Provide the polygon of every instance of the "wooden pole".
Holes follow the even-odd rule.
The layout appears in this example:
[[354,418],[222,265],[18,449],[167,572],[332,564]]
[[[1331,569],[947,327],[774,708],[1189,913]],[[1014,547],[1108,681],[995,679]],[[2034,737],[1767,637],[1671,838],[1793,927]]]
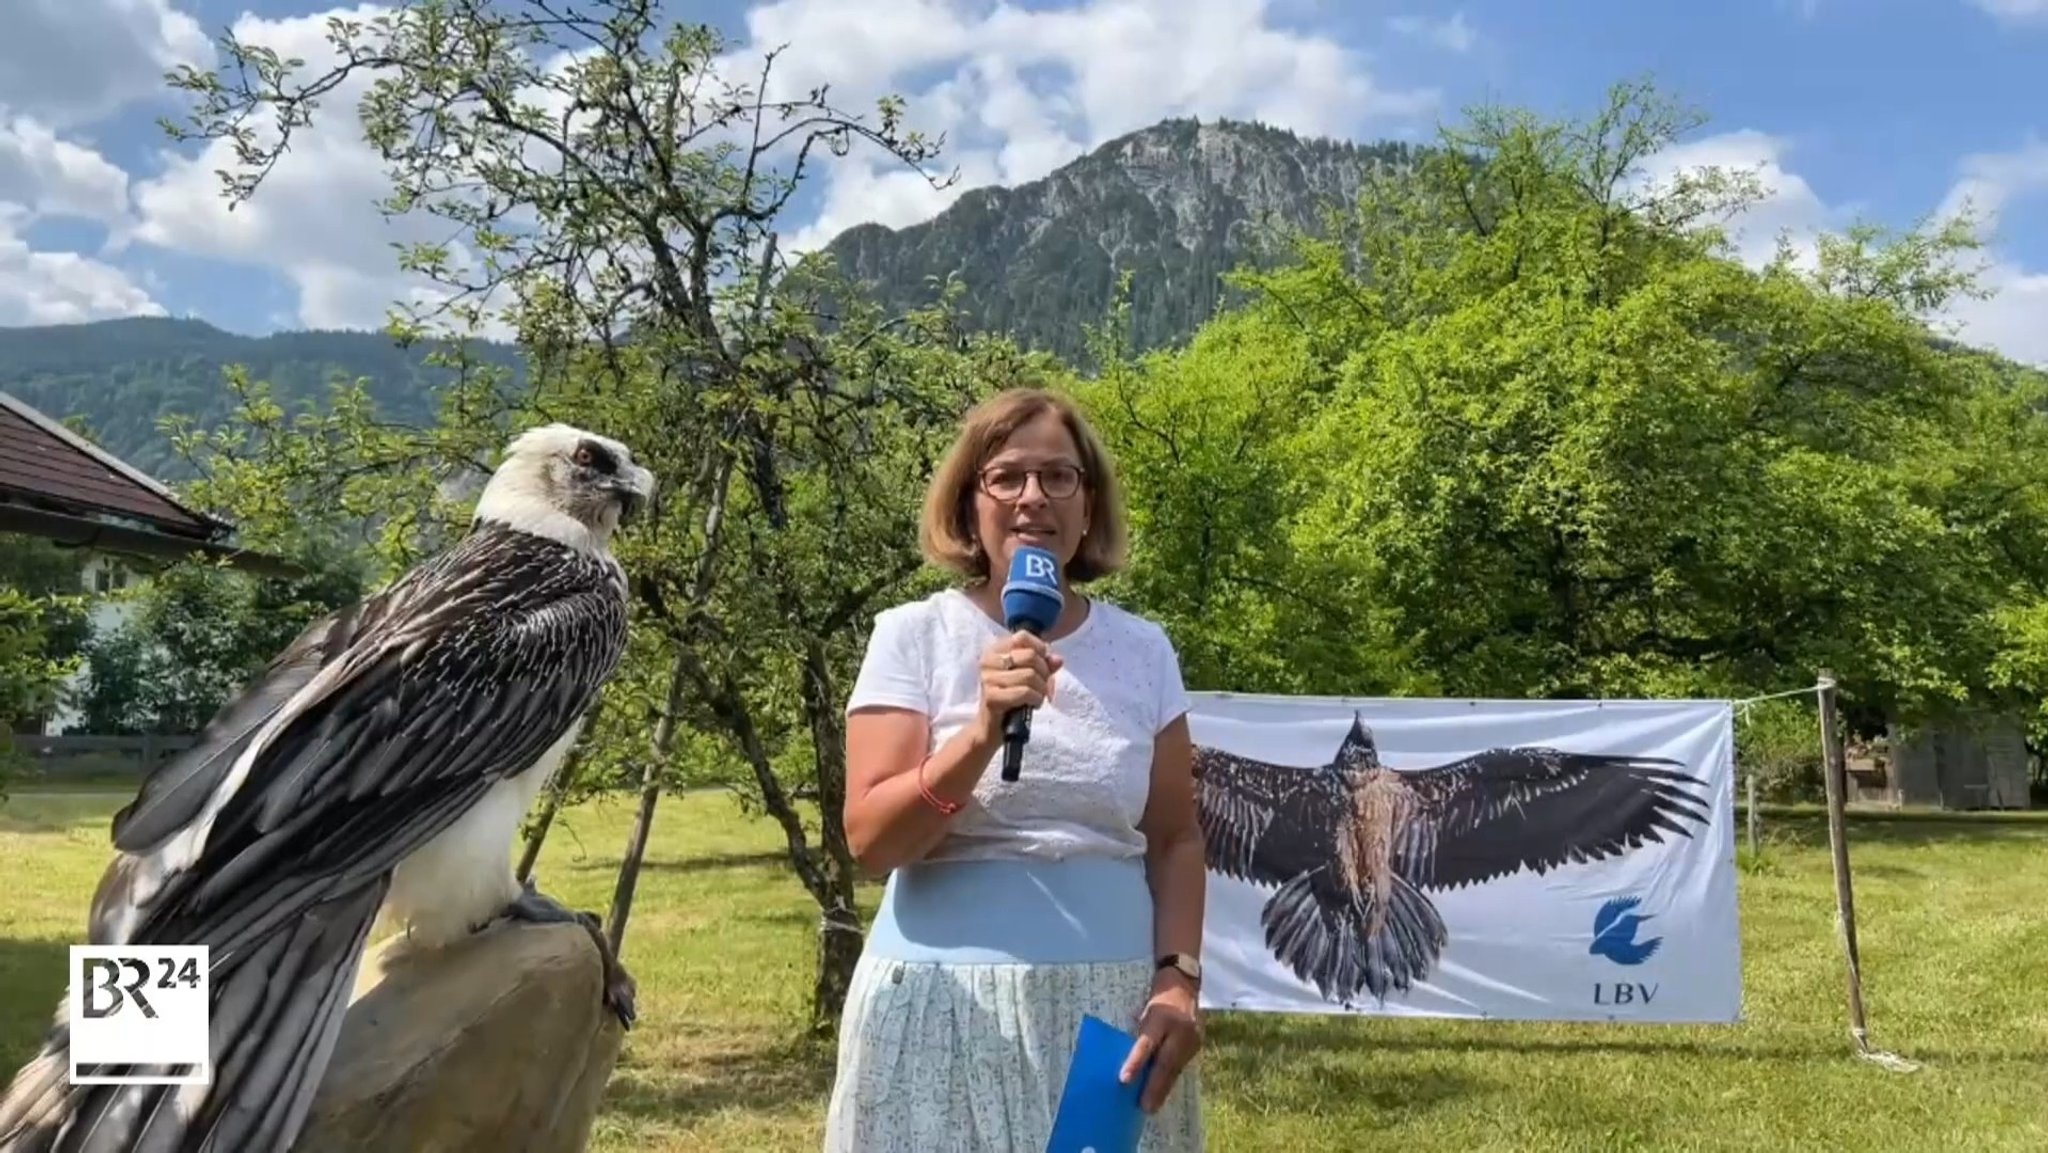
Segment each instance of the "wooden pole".
[[1752,771],[1745,776],[1746,814],[1746,824],[1747,840],[1752,863],[1756,861],[1759,848],[1759,824],[1760,820],[1757,804],[1756,773]]
[[1861,986],[1853,897],[1846,839],[1846,761],[1837,719],[1836,684],[1829,669],[1820,670],[1819,715],[1824,757],[1823,775],[1826,791],[1827,819],[1838,910],[1838,921],[1847,963],[1847,996],[1852,1038],[1861,1052],[1867,1053],[1869,1049]]

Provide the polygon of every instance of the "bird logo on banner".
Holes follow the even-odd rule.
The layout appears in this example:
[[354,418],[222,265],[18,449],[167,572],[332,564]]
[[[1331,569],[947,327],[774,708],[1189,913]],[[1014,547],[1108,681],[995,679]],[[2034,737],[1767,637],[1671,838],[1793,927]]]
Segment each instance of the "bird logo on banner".
[[1590,954],[1602,956],[1618,964],[1630,966],[1642,964],[1657,952],[1662,943],[1662,936],[1637,941],[1637,930],[1648,920],[1648,916],[1631,912],[1641,902],[1636,896],[1608,899],[1597,912],[1594,921],[1594,936],[1588,950]]
[[[1398,771],[1380,763],[1371,730],[1358,715],[1330,763],[1307,769],[1267,763],[1201,745],[1195,749],[1196,803],[1212,872],[1276,890],[1260,915],[1270,953],[1327,998],[1348,1004],[1362,988],[1383,1004],[1390,991],[1406,991],[1432,971],[1448,941],[1448,930],[1426,893],[1476,885],[1526,869],[1541,874],[1564,865],[1613,858],[1708,822],[1708,808],[1682,787],[1704,783],[1667,758],[1578,753],[1543,747],[1496,747],[1442,766]],[[1613,930],[1620,948],[1635,950],[1631,917]]]

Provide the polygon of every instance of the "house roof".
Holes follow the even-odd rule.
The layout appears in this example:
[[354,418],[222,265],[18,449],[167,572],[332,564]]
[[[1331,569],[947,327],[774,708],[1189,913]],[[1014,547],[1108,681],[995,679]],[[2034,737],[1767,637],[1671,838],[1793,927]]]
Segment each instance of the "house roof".
[[183,504],[168,488],[10,394],[0,390],[0,531],[22,531],[66,544],[165,557],[184,555],[197,551],[226,556],[232,562],[257,571],[290,572],[297,568],[282,560],[247,551],[229,543],[233,525]]
[[163,533],[207,540],[220,539],[233,530],[230,524],[185,506],[161,483],[129,465],[10,394],[0,390],[0,500],[29,504],[54,512],[133,521]]

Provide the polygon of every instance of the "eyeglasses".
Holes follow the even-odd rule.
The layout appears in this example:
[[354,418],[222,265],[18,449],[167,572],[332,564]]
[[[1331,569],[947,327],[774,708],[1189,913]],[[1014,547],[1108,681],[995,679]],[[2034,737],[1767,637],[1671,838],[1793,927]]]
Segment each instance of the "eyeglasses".
[[1040,468],[1029,469],[1006,466],[992,466],[981,471],[980,480],[982,490],[994,499],[1001,501],[1015,501],[1023,496],[1030,478],[1036,475],[1042,493],[1050,500],[1061,500],[1071,497],[1077,492],[1083,477],[1083,469],[1067,464],[1055,464]]

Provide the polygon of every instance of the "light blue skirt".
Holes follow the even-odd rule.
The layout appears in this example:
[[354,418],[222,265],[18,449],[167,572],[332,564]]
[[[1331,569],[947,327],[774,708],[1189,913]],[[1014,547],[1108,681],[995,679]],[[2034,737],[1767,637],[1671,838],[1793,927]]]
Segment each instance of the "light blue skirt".
[[[838,1069],[826,1123],[825,1153],[1044,1153],[1081,1021],[1090,1014],[1133,1032],[1154,980],[1151,904],[1141,859],[1084,858],[1058,862],[944,862],[915,865],[892,874],[852,984],[840,1027]],[[1184,1069],[1162,1109],[1147,1119],[1142,1153],[1193,1153],[1203,1148],[1197,1061]]]

